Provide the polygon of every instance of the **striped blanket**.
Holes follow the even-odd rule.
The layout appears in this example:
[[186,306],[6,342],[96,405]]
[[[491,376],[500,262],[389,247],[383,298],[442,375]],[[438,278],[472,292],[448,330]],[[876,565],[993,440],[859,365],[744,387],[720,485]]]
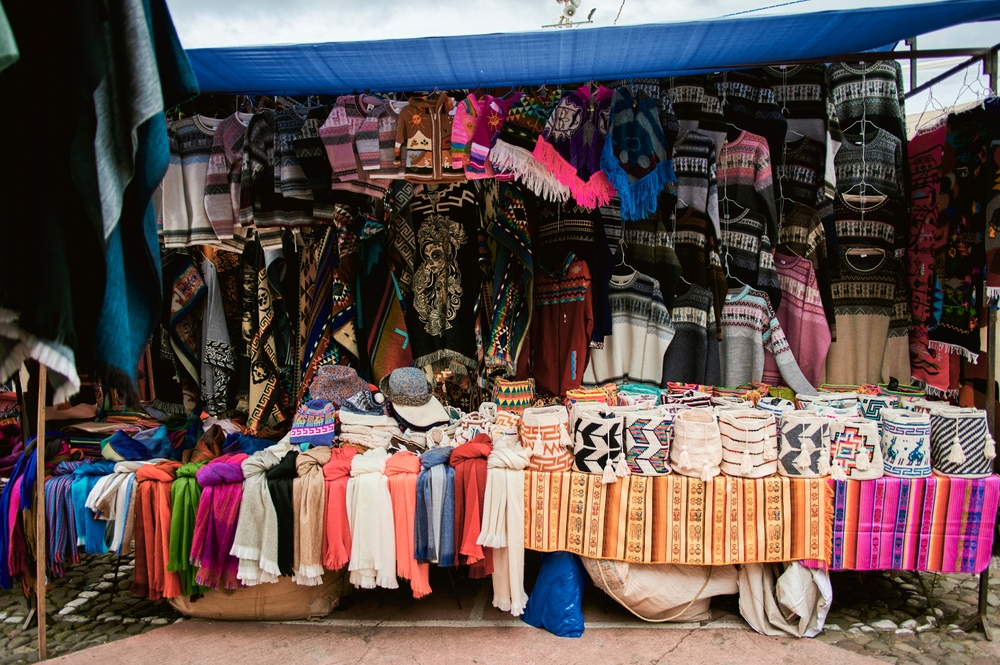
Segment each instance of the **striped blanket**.
[[871,570],[897,569],[939,572],[979,573],[990,564],[992,537],[1000,494],[1000,477],[994,476],[978,479],[967,479],[938,476],[910,479],[893,478],[865,481],[834,481],[834,512],[832,569]]
[[775,476],[758,479],[717,477],[708,482],[677,475],[654,477],[629,476],[609,485],[601,484],[601,476],[572,471],[552,472],[528,472],[525,485],[525,547],[543,552],[569,551],[586,557],[644,563],[723,564],[810,559],[829,560],[832,522],[832,486],[824,479],[795,479]]

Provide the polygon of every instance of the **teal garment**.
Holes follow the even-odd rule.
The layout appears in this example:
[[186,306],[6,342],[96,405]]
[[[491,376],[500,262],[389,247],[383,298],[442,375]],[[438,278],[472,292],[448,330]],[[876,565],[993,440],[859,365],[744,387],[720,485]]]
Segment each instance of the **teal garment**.
[[17,61],[19,57],[19,53],[16,41],[12,30],[1,3],[0,5],[0,71]]

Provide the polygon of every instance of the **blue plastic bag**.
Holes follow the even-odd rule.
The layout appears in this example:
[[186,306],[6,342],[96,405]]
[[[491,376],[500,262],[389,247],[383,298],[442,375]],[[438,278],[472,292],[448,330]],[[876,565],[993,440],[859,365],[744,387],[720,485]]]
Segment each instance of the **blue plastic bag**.
[[577,555],[566,552],[542,553],[542,565],[535,584],[531,592],[521,619],[532,626],[545,629],[556,636],[565,637],[581,637],[584,631],[584,619],[582,609],[582,600],[587,574]]

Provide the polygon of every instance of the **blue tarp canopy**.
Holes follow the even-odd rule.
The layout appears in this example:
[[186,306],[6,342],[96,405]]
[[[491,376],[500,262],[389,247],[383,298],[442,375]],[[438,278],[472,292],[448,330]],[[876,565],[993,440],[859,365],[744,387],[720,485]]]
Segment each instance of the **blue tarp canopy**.
[[481,35],[269,46],[195,49],[187,50],[202,92],[304,95],[340,93],[366,89],[383,92],[564,83],[634,77],[681,75],[871,50],[906,38],[965,23],[1000,19],[1000,0],[949,0],[929,3],[793,14],[585,29],[581,28]]

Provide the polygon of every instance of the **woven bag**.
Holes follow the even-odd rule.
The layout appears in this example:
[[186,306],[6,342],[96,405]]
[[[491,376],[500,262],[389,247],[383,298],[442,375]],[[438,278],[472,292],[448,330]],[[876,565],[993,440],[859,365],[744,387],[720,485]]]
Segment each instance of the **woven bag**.
[[521,419],[520,430],[522,445],[533,449],[533,454],[528,466],[529,470],[552,472],[569,470],[573,463],[573,442],[568,431],[569,421],[568,412],[562,404],[546,407],[526,409]]
[[784,477],[814,478],[829,475],[831,456],[830,419],[810,411],[796,411],[783,412],[781,420],[778,473]]
[[605,410],[585,409],[577,412],[574,434],[573,468],[577,471],[601,475],[603,484],[614,483],[620,477],[629,476],[629,470],[625,459],[624,446],[623,418],[609,409]]
[[777,397],[765,397],[758,401],[755,408],[768,412],[774,415],[780,429],[783,414],[795,410],[795,405],[793,401]]
[[884,471],[880,441],[876,423],[862,418],[834,418],[830,425],[832,466],[831,475],[836,480],[864,480],[882,478]]
[[722,445],[719,427],[713,410],[709,408],[691,408],[678,413],[674,420],[674,435],[669,458],[672,471],[687,476],[698,478],[706,482],[720,473],[720,464],[722,460]]
[[881,411],[882,425],[881,444],[885,476],[905,478],[927,477],[932,474],[930,441],[931,437],[931,423],[929,415],[900,409],[886,408]]
[[569,407],[579,403],[592,402],[603,404],[608,404],[608,393],[602,388],[580,388],[567,390],[564,403]]
[[690,408],[703,408],[712,406],[711,402],[712,394],[699,391],[691,390],[679,393],[662,394],[661,401],[663,405],[679,405],[686,406]]
[[497,411],[496,415],[493,422],[495,426],[506,427],[519,427],[521,419],[521,416],[507,411]]
[[630,473],[634,475],[651,476],[667,475],[671,472],[669,464],[670,443],[672,439],[674,415],[657,409],[631,412],[624,414],[625,436],[625,450],[626,460]]
[[636,405],[649,403],[654,405],[659,404],[662,391],[661,389],[641,384],[625,384],[619,387],[617,396],[619,405],[626,406]]
[[930,410],[931,436],[931,455],[933,471],[944,475],[971,478],[990,476],[993,471],[993,461],[996,456],[995,443],[988,430],[986,412],[975,408],[956,407],[948,405],[937,405]]
[[778,459],[776,420],[772,414],[748,408],[742,410],[724,411],[719,414],[719,427],[722,446],[722,455],[721,470],[730,477],[759,478],[771,475],[777,471]]
[[498,411],[507,411],[518,415],[523,413],[525,409],[531,407],[534,401],[535,393],[535,382],[533,378],[522,381],[511,381],[500,378],[495,381],[494,398]]
[[948,406],[947,403],[931,401],[920,397],[911,398],[903,397],[900,401],[900,408],[920,413],[929,414],[932,409],[943,406]]
[[881,420],[880,414],[883,409],[894,409],[898,408],[900,400],[899,396],[887,394],[882,395],[858,394],[859,414],[863,417],[870,420],[877,421]]
[[806,403],[804,409],[813,411],[829,418],[855,418],[860,417],[860,407],[857,393],[829,393],[812,399]]

